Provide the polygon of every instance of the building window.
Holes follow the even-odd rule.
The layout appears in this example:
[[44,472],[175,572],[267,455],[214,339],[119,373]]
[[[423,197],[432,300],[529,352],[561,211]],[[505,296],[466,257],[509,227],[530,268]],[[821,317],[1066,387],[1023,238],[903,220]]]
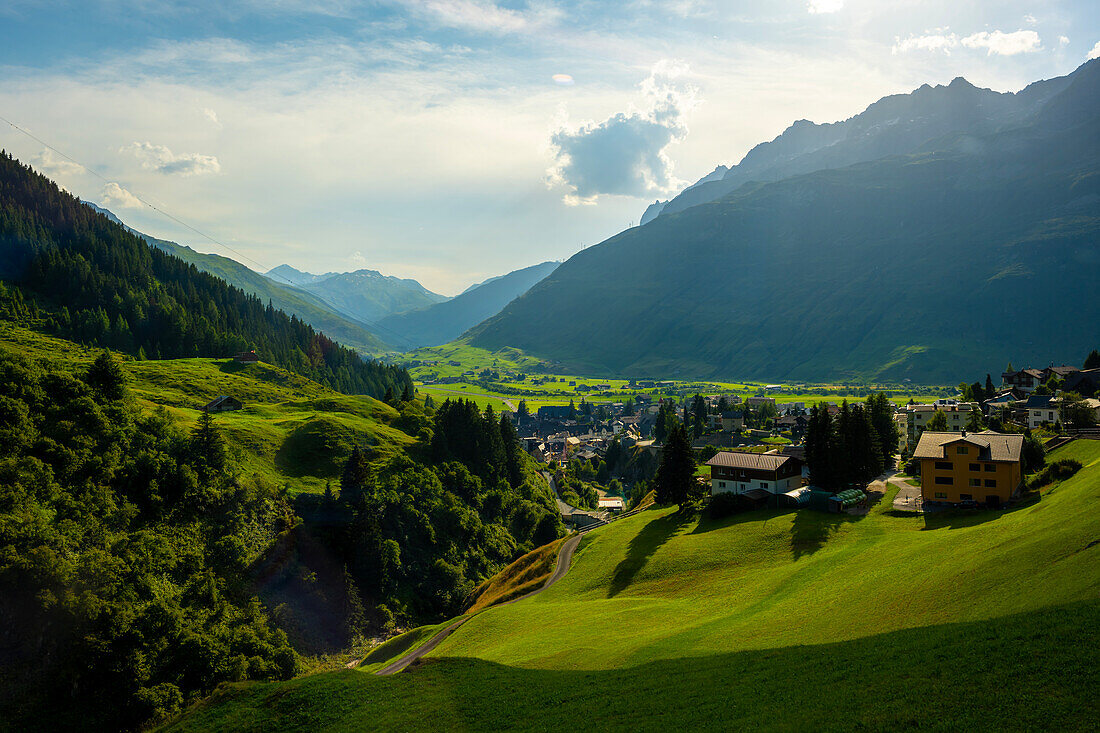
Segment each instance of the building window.
[[996,465],[991,463],[984,465],[984,470],[987,472],[995,472],[996,470]]
[[964,493],[965,494],[960,494],[960,500],[966,501],[967,500],[972,500],[973,498],[972,494]]
[[935,477],[934,482],[941,485],[950,485],[953,483],[953,479],[950,477]]
[[762,489],[766,489],[768,488],[768,484],[765,482],[760,482],[760,488]]
[[957,449],[957,453],[961,455],[964,455],[968,453],[968,447],[966,446],[959,446]]
[[981,484],[981,479],[977,478],[973,478],[969,479],[969,485],[973,487],[979,487]]
[[718,485],[719,485],[719,488],[725,488],[726,486],[726,482],[722,481],[720,481]]
[[952,470],[954,465],[950,462],[937,461],[935,464],[935,468],[941,470]]
[[985,487],[990,488],[996,488],[997,483],[995,479],[985,479]]
[[945,499],[948,497],[947,496],[946,492],[935,492],[935,498],[938,499]]
[[971,463],[970,465],[969,463],[969,470],[972,472],[978,472],[982,469],[981,468],[980,464],[975,463]]

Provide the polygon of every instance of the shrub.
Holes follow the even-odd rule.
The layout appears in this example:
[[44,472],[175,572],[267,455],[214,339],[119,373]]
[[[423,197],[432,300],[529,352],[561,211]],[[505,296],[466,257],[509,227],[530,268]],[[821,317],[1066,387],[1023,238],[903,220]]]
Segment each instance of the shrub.
[[1036,489],[1048,485],[1057,481],[1062,481],[1071,477],[1083,466],[1077,459],[1061,459],[1051,463],[1045,467],[1043,471],[1031,480],[1029,484],[1029,489]]
[[752,507],[743,495],[728,492],[724,492],[712,496],[707,507],[708,516],[712,519],[721,519],[739,513],[746,511]]

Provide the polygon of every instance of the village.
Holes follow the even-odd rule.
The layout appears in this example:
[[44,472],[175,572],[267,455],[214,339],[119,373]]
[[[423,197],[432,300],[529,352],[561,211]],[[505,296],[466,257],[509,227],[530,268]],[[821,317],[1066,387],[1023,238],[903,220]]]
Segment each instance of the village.
[[[807,402],[785,402],[775,399],[785,391],[783,385],[765,385],[753,396],[720,393],[678,396],[634,395],[617,403],[544,405],[529,413],[522,401],[518,410],[505,412],[513,420],[526,451],[546,469],[546,475],[556,493],[564,522],[573,526],[587,526],[633,508],[642,494],[633,486],[645,486],[659,460],[670,417],[692,427],[692,445],[701,461],[698,480],[707,482],[710,495],[737,494],[745,506],[778,506],[858,513],[867,496],[868,485],[852,486],[838,492],[813,486],[804,444],[813,406]],[[891,404],[899,449],[881,479],[899,487],[895,507],[904,511],[931,511],[951,507],[1005,507],[1018,499],[1025,488],[1025,436],[1033,436],[1049,449],[1074,436],[1100,439],[1100,398],[1100,367],[1051,366],[1004,371],[997,386],[988,375],[985,384],[961,385],[957,395],[925,403]],[[832,417],[839,414],[843,404],[830,400],[820,404]],[[631,387],[661,387],[662,382],[630,380]]]

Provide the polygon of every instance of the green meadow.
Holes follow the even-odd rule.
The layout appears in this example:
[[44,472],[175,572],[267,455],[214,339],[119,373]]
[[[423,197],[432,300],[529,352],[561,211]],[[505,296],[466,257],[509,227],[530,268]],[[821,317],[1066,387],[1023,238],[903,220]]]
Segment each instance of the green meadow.
[[[369,443],[382,454],[396,452],[415,440],[391,424],[399,417],[397,411],[372,397],[342,394],[280,368],[263,363],[244,365],[225,359],[126,360],[122,365],[130,381],[128,386],[143,408],[162,409],[185,430],[196,423],[202,406],[220,395],[230,395],[243,402],[243,410],[215,414],[215,419],[235,452],[235,464],[242,474],[259,476],[276,485],[286,485],[291,493],[324,491],[327,482],[337,482],[344,461],[355,444]],[[0,346],[67,370],[84,370],[102,350],[89,349],[18,327],[4,326],[0,333]]]
[[716,521],[666,508],[643,512],[588,533],[567,576],[541,595],[475,616],[413,669],[388,679],[353,671],[314,675],[286,683],[228,685],[175,723],[179,731],[215,728],[349,730],[360,728],[551,729],[585,722],[601,729],[737,728],[794,729],[1093,729],[1100,711],[1100,527],[1100,441],[1075,441],[1049,457],[1078,459],[1085,467],[1073,477],[1045,488],[1038,500],[1011,510],[908,515],[891,510],[892,488],[865,516],[759,511]]

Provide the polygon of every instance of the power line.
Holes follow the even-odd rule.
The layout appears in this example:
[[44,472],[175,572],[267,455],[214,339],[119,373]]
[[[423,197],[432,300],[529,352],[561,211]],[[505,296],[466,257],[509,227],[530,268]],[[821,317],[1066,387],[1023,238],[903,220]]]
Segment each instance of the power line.
[[[253,264],[260,268],[260,275],[270,278],[271,268],[229,246],[180,219],[164,209],[153,204],[140,195],[127,189],[132,196],[144,205],[195,234]],[[117,181],[111,181],[93,169],[77,160],[1,115],[0,120],[30,138],[106,183],[117,183]],[[369,328],[388,333],[398,338],[399,342],[409,346],[414,345],[405,336],[377,323],[354,317]],[[334,314],[347,318],[339,308],[318,294],[303,290],[333,310]],[[277,275],[293,288],[298,289],[298,285],[284,276]]]

